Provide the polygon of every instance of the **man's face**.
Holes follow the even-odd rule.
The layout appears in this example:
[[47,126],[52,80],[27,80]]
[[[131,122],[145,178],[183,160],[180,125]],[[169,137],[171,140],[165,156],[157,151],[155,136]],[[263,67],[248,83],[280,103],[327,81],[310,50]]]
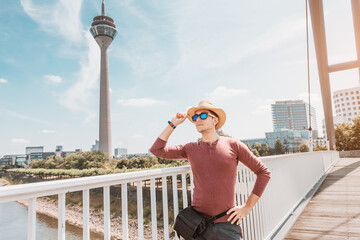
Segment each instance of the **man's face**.
[[212,115],[209,110],[205,110],[199,110],[195,112],[195,114],[208,113],[208,117],[205,119],[201,119],[199,116],[194,123],[196,127],[198,132],[203,133],[204,131],[211,130],[215,130],[215,126],[218,122],[218,118],[214,116],[214,118]]

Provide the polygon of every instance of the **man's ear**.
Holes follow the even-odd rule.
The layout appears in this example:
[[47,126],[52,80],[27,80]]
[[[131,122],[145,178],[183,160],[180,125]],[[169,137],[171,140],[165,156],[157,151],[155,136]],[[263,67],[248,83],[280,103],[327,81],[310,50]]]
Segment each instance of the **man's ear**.
[[214,118],[216,121],[215,126],[218,122],[219,124],[219,119],[218,118]]

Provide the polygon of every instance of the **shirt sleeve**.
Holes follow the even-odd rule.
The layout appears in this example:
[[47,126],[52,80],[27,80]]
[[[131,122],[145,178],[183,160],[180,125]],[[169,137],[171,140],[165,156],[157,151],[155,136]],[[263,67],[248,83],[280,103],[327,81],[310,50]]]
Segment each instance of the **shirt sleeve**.
[[174,160],[183,159],[187,159],[187,153],[186,155],[185,145],[167,146],[166,145],[167,142],[161,139],[162,138],[157,138],[150,150],[150,152],[154,154],[156,156],[161,158]]
[[257,177],[252,193],[260,197],[263,193],[271,177],[271,174],[267,167],[253,154],[245,144],[239,141],[235,141],[237,142],[238,152],[238,160],[241,162],[251,170]]

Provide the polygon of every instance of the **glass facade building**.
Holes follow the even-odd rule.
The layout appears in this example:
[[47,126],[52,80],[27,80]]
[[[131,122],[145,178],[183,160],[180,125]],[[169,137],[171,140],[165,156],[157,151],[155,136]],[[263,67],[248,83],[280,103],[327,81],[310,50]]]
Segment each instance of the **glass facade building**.
[[278,130],[280,131],[268,132],[265,133],[267,142],[271,148],[275,149],[275,144],[278,138],[279,139],[283,145],[285,152],[293,152],[298,150],[300,146],[303,142],[303,138],[301,132],[302,131],[294,130],[284,130],[282,131]]
[[253,148],[255,143],[260,143],[264,149],[268,143],[266,138],[254,138],[252,139],[241,139],[240,141],[244,143],[244,144],[248,144]]
[[127,148],[115,148],[114,153],[114,155],[127,155]]
[[[306,133],[309,128],[310,124],[309,117],[309,113],[310,109],[309,104],[301,100],[290,100],[288,101],[277,101],[271,105],[272,112],[273,126],[274,132],[278,131],[289,130],[296,130],[301,131],[302,138],[308,139],[308,133]],[[313,131],[312,138],[318,138],[318,129],[317,125],[316,112],[314,107],[311,107],[311,126]]]
[[98,150],[99,150],[99,142],[100,141],[96,140],[94,145],[92,145],[91,150],[91,151]]
[[32,147],[26,147],[26,154],[37,153],[42,152],[44,151],[44,147],[42,146],[36,146]]

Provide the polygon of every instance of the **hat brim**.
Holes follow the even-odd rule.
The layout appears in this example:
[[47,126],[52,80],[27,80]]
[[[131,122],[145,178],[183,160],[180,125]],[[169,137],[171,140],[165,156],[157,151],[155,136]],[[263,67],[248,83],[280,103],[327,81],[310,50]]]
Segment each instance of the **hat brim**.
[[216,125],[215,128],[217,130],[221,128],[224,124],[226,120],[226,115],[224,111],[220,108],[215,108],[203,106],[199,106],[201,107],[193,107],[189,108],[187,112],[188,118],[190,121],[194,123],[192,120],[192,116],[196,114],[194,113],[199,110],[210,110],[214,112],[218,115],[219,121]]

